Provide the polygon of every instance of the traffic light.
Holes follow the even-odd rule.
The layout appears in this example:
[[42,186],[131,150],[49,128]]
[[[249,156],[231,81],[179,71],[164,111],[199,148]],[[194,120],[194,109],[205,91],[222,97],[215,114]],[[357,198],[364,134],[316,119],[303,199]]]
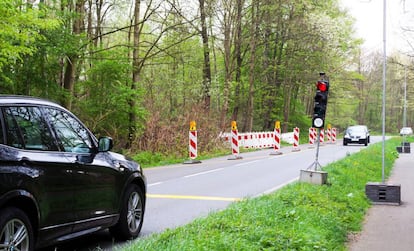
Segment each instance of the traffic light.
[[327,106],[329,83],[327,80],[319,80],[316,85],[317,89],[316,90],[316,94],[314,100],[314,111],[312,123],[312,126],[316,128],[323,128],[324,126],[325,115]]

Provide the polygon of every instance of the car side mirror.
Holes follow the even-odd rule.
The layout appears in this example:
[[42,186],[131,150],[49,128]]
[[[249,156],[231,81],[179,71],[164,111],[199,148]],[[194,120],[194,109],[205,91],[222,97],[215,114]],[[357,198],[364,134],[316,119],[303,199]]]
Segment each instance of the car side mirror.
[[112,138],[108,137],[102,137],[100,138],[99,139],[99,152],[106,152],[111,150],[113,146],[113,142]]

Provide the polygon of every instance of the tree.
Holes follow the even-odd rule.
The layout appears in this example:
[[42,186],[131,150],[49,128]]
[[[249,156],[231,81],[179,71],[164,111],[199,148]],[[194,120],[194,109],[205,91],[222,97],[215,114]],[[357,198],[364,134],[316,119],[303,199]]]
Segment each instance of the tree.
[[210,55],[209,40],[209,36],[207,32],[207,20],[206,7],[205,0],[199,0],[201,29],[200,34],[202,39],[204,56],[203,75],[202,83],[203,91],[204,107],[207,113],[210,111],[211,95],[210,97],[211,75]]
[[254,100],[255,80],[256,80],[255,76],[256,74],[255,70],[256,62],[256,52],[258,36],[257,32],[258,28],[259,12],[259,1],[252,0],[251,16],[252,20],[251,19],[250,31],[250,35],[251,35],[249,43],[250,47],[249,71],[249,83],[248,96],[247,111],[245,121],[243,128],[247,131],[252,131],[253,127],[253,120]]
[[[233,0],[231,1],[223,1],[223,18],[222,22],[224,38],[223,44],[224,68],[224,79],[222,100],[222,106],[220,114],[220,127],[224,129],[226,125],[229,110],[230,90],[233,79],[238,87],[240,84],[240,79],[242,63],[241,50],[243,39],[241,35],[242,29],[242,23],[244,0]],[[232,120],[237,120],[237,116],[233,116]],[[236,93],[236,100],[238,95]]]
[[0,43],[1,47],[0,54],[0,73],[3,67],[16,61],[22,60],[24,55],[32,55],[36,50],[34,42],[45,38],[40,31],[51,30],[57,27],[59,23],[58,20],[46,16],[47,10],[46,8],[40,9],[35,9],[29,4],[22,2],[10,0],[4,0],[0,2],[0,22],[3,26],[0,30]]

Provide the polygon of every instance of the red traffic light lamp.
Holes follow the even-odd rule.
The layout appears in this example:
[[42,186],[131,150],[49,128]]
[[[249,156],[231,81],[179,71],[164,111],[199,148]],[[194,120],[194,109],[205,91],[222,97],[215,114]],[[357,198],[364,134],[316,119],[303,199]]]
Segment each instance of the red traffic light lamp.
[[317,90],[317,92],[328,92],[329,88],[329,79],[324,72],[320,72],[319,74],[320,76],[320,80],[318,80],[316,84]]
[[317,87],[317,91],[324,92],[328,91],[328,83],[324,81],[318,81],[316,85]]

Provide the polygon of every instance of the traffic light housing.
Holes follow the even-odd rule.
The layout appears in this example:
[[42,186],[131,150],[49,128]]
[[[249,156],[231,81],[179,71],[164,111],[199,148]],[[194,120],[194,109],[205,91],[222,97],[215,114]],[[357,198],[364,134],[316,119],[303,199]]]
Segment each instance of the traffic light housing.
[[317,82],[316,87],[316,94],[314,100],[314,112],[312,122],[312,127],[319,128],[323,128],[324,126],[325,117],[328,99],[329,83],[327,80],[321,80]]

